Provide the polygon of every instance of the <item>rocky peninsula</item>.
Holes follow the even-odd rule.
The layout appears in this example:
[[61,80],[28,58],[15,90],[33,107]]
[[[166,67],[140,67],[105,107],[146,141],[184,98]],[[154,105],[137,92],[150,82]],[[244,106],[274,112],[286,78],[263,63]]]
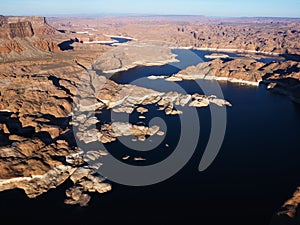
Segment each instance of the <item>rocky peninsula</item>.
[[300,102],[300,97],[299,93],[300,89],[299,83],[300,67],[300,63],[290,60],[279,62],[272,62],[267,64],[258,61],[252,58],[242,57],[241,58],[227,59],[216,59],[210,62],[202,63],[195,66],[191,66],[170,77],[164,78],[169,81],[195,80],[200,79],[225,81],[247,85],[252,85],[257,86],[261,83],[268,85],[268,90],[287,95],[295,102]]

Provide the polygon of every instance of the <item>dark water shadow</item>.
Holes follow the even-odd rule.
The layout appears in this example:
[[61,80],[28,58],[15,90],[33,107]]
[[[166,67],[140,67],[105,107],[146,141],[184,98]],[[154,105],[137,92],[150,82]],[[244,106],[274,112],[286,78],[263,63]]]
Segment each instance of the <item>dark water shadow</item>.
[[300,55],[296,54],[281,54],[280,56],[284,57],[286,60],[291,60],[295,61],[300,62]]
[[71,39],[67,41],[61,42],[63,43],[58,44],[58,46],[60,49],[60,50],[64,51],[69,50],[73,50],[74,48],[75,47],[71,46],[74,42],[79,42],[79,41],[76,37],[75,39]]

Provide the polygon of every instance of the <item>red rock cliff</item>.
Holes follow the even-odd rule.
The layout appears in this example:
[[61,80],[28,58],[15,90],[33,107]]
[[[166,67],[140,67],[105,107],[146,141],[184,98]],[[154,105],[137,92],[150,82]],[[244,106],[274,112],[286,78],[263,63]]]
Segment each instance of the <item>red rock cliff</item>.
[[[59,47],[50,38],[54,36],[57,32],[56,29],[47,24],[45,17],[10,17],[0,16],[0,54],[8,54],[12,52],[22,53],[27,51],[28,55],[35,55],[34,51],[37,50],[55,52],[59,51]],[[27,47],[31,46],[35,48]]]
[[8,17],[7,20],[8,23],[14,23],[27,22],[27,21],[31,23],[33,30],[34,34],[39,35],[49,35],[54,34],[56,33],[56,29],[47,24],[45,17],[29,16],[31,17]]
[[33,29],[31,23],[27,21],[26,22],[8,23],[3,25],[0,29],[0,38],[5,39],[12,39],[17,37],[21,38],[30,37],[34,35]]
[[0,16],[0,38],[3,39],[12,39],[17,37],[20,38],[30,37],[34,35],[52,35],[56,33],[56,31],[53,27],[49,26],[46,22],[45,17],[8,17]]

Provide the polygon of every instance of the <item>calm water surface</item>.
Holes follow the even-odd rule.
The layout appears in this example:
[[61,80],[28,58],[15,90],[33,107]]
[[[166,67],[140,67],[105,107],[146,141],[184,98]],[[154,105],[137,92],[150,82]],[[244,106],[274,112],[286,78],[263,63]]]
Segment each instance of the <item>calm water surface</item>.
[[[198,109],[201,126],[200,140],[194,155],[185,167],[173,177],[159,184],[145,187],[129,187],[113,183],[113,191],[103,195],[94,195],[88,207],[68,206],[63,204],[64,190],[71,184],[67,183],[34,200],[29,200],[21,191],[15,190],[0,193],[0,200],[1,217],[9,219],[13,222],[30,222],[38,224],[48,222],[54,224],[205,224],[250,224],[261,225],[269,224],[273,214],[292,193],[300,182],[300,155],[298,138],[300,133],[300,107],[292,103],[287,97],[269,93],[264,86],[252,87],[224,83],[220,83],[225,98],[231,102],[233,107],[227,109],[227,128],[224,142],[218,156],[211,166],[204,172],[198,172],[198,166],[209,137],[211,120],[209,107]],[[183,62],[159,67],[140,67],[114,75],[112,79],[120,83],[132,83],[162,91],[169,91],[176,88],[176,84],[160,80],[151,81],[144,77],[151,75],[170,75],[187,66],[195,64],[204,59],[206,52],[179,50],[175,50]],[[155,106],[149,106],[149,113],[145,114],[147,118],[143,123],[147,124],[154,116],[162,117],[168,126],[167,137],[159,147],[149,155],[145,155],[149,162],[155,162],[159,157],[164,158],[171,154],[173,148],[177,143],[180,127],[178,121],[178,116],[165,116],[163,112],[158,112]],[[118,142],[114,142],[106,146],[115,157],[121,157],[131,151]],[[194,81],[184,81],[178,83],[184,92],[189,93],[202,92]],[[134,123],[138,121],[138,115],[134,112],[129,119]],[[201,81],[201,85],[212,86],[217,84],[211,81]],[[101,118],[110,121],[109,117],[104,113]],[[169,148],[164,147],[167,142]]]

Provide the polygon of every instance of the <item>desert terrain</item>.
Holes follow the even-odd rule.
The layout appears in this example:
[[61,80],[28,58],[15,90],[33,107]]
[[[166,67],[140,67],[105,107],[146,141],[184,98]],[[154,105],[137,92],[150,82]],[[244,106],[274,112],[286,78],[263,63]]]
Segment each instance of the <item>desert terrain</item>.
[[[94,114],[101,114],[102,110],[108,110],[130,114],[136,111],[142,115],[147,105],[156,104],[158,110],[164,111],[167,116],[182,114],[175,106],[199,108],[214,104],[220,107],[231,107],[231,103],[217,96],[206,96],[196,93],[189,95],[173,92],[166,93],[129,84],[119,84],[111,80],[106,75],[140,66],[164,65],[178,60],[171,49],[191,49],[238,53],[244,57],[228,58],[224,56],[211,55],[212,61],[188,67],[169,77],[161,77],[171,82],[178,82],[184,80],[213,79],[249,85],[265,84],[268,91],[284,94],[296,103],[300,103],[300,19],[260,18],[218,19],[192,16],[182,17],[118,17],[78,18],[10,17],[0,16],[0,191],[18,188],[23,189],[29,198],[34,198],[70,180],[75,184],[66,191],[65,203],[86,206],[90,200],[89,192],[105,193],[112,189],[110,182],[95,172],[101,165],[95,162],[109,153],[101,149],[93,149],[85,153],[77,146],[76,139],[87,145],[94,142],[108,143],[113,142],[120,136],[135,136],[140,142],[151,136],[160,136],[164,133],[159,126],[147,126],[118,122],[103,125],[98,129],[94,128],[101,123]],[[299,213],[299,189],[294,196],[284,204],[278,215],[287,215],[290,220],[297,220]],[[257,57],[271,57],[280,57],[280,61],[267,63],[256,61]],[[131,40],[125,43],[120,43],[113,38],[123,38]],[[143,160],[136,156],[135,161]]]

